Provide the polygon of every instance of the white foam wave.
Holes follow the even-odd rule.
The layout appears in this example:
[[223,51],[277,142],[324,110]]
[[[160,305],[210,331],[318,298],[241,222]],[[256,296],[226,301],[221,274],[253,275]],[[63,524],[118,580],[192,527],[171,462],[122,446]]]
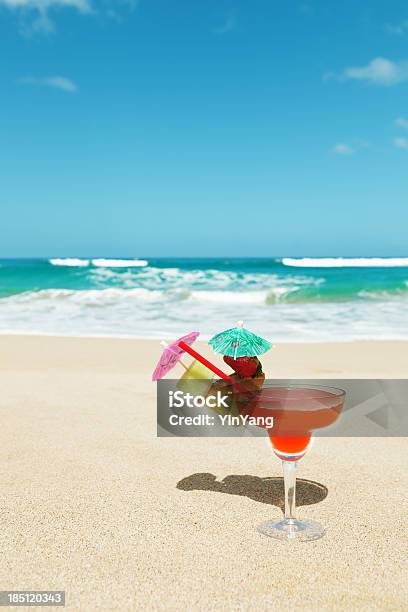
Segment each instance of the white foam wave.
[[189,301],[194,305],[222,307],[226,305],[266,306],[284,301],[285,296],[291,292],[291,288],[279,287],[269,290],[235,291],[216,290],[212,291],[201,290],[193,291],[186,288],[175,288],[163,290],[152,290],[140,287],[126,288],[111,287],[102,289],[75,290],[67,289],[46,289],[39,291],[30,291],[7,297],[2,299],[0,304],[9,303],[26,308],[35,307],[56,309],[62,302],[92,307],[117,306],[134,304],[134,308],[147,304],[155,303],[164,307],[172,302]]
[[294,267],[312,267],[317,268],[322,267],[326,268],[337,267],[408,267],[408,257],[402,257],[398,258],[394,257],[386,258],[379,257],[365,258],[348,258],[339,257],[335,258],[303,258],[299,259],[293,258],[282,258],[282,264],[284,265]]
[[143,267],[148,265],[148,261],[140,259],[113,259],[101,258],[92,259],[92,265],[99,267],[106,267],[110,268],[115,267],[123,268],[134,267]]
[[[181,289],[190,291],[211,292],[238,292],[273,291],[277,296],[307,286],[317,287],[324,283],[324,279],[292,274],[283,277],[276,274],[258,273],[239,273],[234,271],[206,270],[182,270],[178,268],[161,268],[150,266],[133,269],[98,268],[91,266],[88,274],[97,288],[103,289],[108,284],[127,289],[135,287],[141,287],[151,290]],[[213,300],[212,295],[208,298]]]
[[230,291],[193,291],[191,294],[191,299],[197,302],[217,304],[264,304],[266,300],[268,293],[267,291],[238,292]]
[[115,268],[144,267],[148,265],[148,261],[140,259],[120,259],[98,258],[91,259],[71,258],[52,258],[47,261],[52,265],[57,266],[82,267],[88,267],[91,262],[93,266],[100,268]]
[[284,301],[289,294],[296,291],[297,287],[287,286],[276,286],[272,288],[263,290],[241,291],[191,291],[191,298],[196,301],[203,303],[220,304],[236,304],[259,305],[269,305],[278,303]]
[[402,288],[400,289],[396,289],[392,292],[385,290],[362,290],[357,293],[358,297],[365,300],[380,300],[387,301],[403,299],[407,297],[407,292]]
[[50,289],[0,298],[0,333],[13,332],[62,334],[73,335],[94,335],[152,337],[176,337],[191,329],[199,328],[204,337],[209,337],[221,329],[225,329],[239,319],[245,319],[249,327],[261,335],[273,341],[301,341],[388,338],[408,338],[408,320],[403,297],[393,300],[367,300],[332,303],[297,303],[278,299],[270,306],[270,290],[237,292],[229,291],[191,291],[180,288],[153,291],[141,287],[128,289],[112,288],[85,290]]
[[155,301],[161,298],[163,292],[157,291],[152,291],[142,288],[125,289],[117,288],[107,288],[105,289],[75,290],[65,289],[49,289],[38,291],[31,291],[25,292],[5,298],[3,298],[3,302],[14,302],[17,304],[25,304],[43,302],[59,302],[63,301],[87,305],[103,306],[127,300],[141,299],[147,301]]
[[48,260],[51,265],[58,266],[82,267],[85,267],[89,265],[90,261],[89,259],[71,258],[53,258]]

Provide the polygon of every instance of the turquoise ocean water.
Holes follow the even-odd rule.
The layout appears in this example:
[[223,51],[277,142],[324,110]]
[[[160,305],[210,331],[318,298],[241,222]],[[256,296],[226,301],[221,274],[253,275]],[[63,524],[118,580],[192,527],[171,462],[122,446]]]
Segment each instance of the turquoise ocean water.
[[0,260],[0,333],[30,333],[151,337],[175,337],[196,329],[207,337],[243,319],[249,328],[274,341],[304,341],[366,339],[408,339],[408,262],[408,258],[313,259],[303,258],[295,259],[132,259],[32,259]]

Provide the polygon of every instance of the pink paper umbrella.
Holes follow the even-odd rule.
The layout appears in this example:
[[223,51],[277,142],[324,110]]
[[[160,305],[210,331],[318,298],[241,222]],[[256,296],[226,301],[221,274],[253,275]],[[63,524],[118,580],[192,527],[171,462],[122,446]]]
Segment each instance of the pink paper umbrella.
[[185,350],[178,345],[182,342],[189,346],[196,340],[199,335],[199,332],[192,332],[182,337],[169,345],[163,341],[162,343],[165,347],[162,355],[152,375],[152,380],[156,381],[162,378],[180,361],[183,354],[185,354]]

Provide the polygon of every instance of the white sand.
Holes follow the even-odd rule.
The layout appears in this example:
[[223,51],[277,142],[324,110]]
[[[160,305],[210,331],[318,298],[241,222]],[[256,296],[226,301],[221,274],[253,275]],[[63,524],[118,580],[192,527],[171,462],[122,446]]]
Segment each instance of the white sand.
[[[259,480],[255,477],[280,477],[280,465],[264,439],[156,439],[155,434],[155,389],[149,378],[161,348],[151,341],[1,336],[0,341],[1,420],[0,441],[0,501],[1,533],[0,582],[2,589],[66,589],[67,610],[105,610],[404,610],[408,609],[406,492],[408,486],[407,439],[318,439],[300,466],[299,478],[318,482],[322,487],[299,483],[299,496],[299,516],[319,520],[328,528],[325,538],[311,543],[283,543],[260,536],[255,527],[262,521],[281,516],[282,482]],[[363,342],[338,344],[280,345],[263,360],[268,377],[407,377],[407,342]],[[231,475],[223,488],[201,474],[213,474],[219,481]],[[205,490],[180,490],[176,484],[185,478],[183,488],[201,487]]]

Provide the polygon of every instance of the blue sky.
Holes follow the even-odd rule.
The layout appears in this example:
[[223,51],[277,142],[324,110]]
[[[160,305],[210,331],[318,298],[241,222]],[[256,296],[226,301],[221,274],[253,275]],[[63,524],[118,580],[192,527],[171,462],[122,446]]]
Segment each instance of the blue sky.
[[0,0],[0,90],[1,108],[0,189],[1,223],[0,257],[65,255],[150,256],[392,255],[407,254],[408,200],[408,5],[402,1],[356,1],[188,0]]

